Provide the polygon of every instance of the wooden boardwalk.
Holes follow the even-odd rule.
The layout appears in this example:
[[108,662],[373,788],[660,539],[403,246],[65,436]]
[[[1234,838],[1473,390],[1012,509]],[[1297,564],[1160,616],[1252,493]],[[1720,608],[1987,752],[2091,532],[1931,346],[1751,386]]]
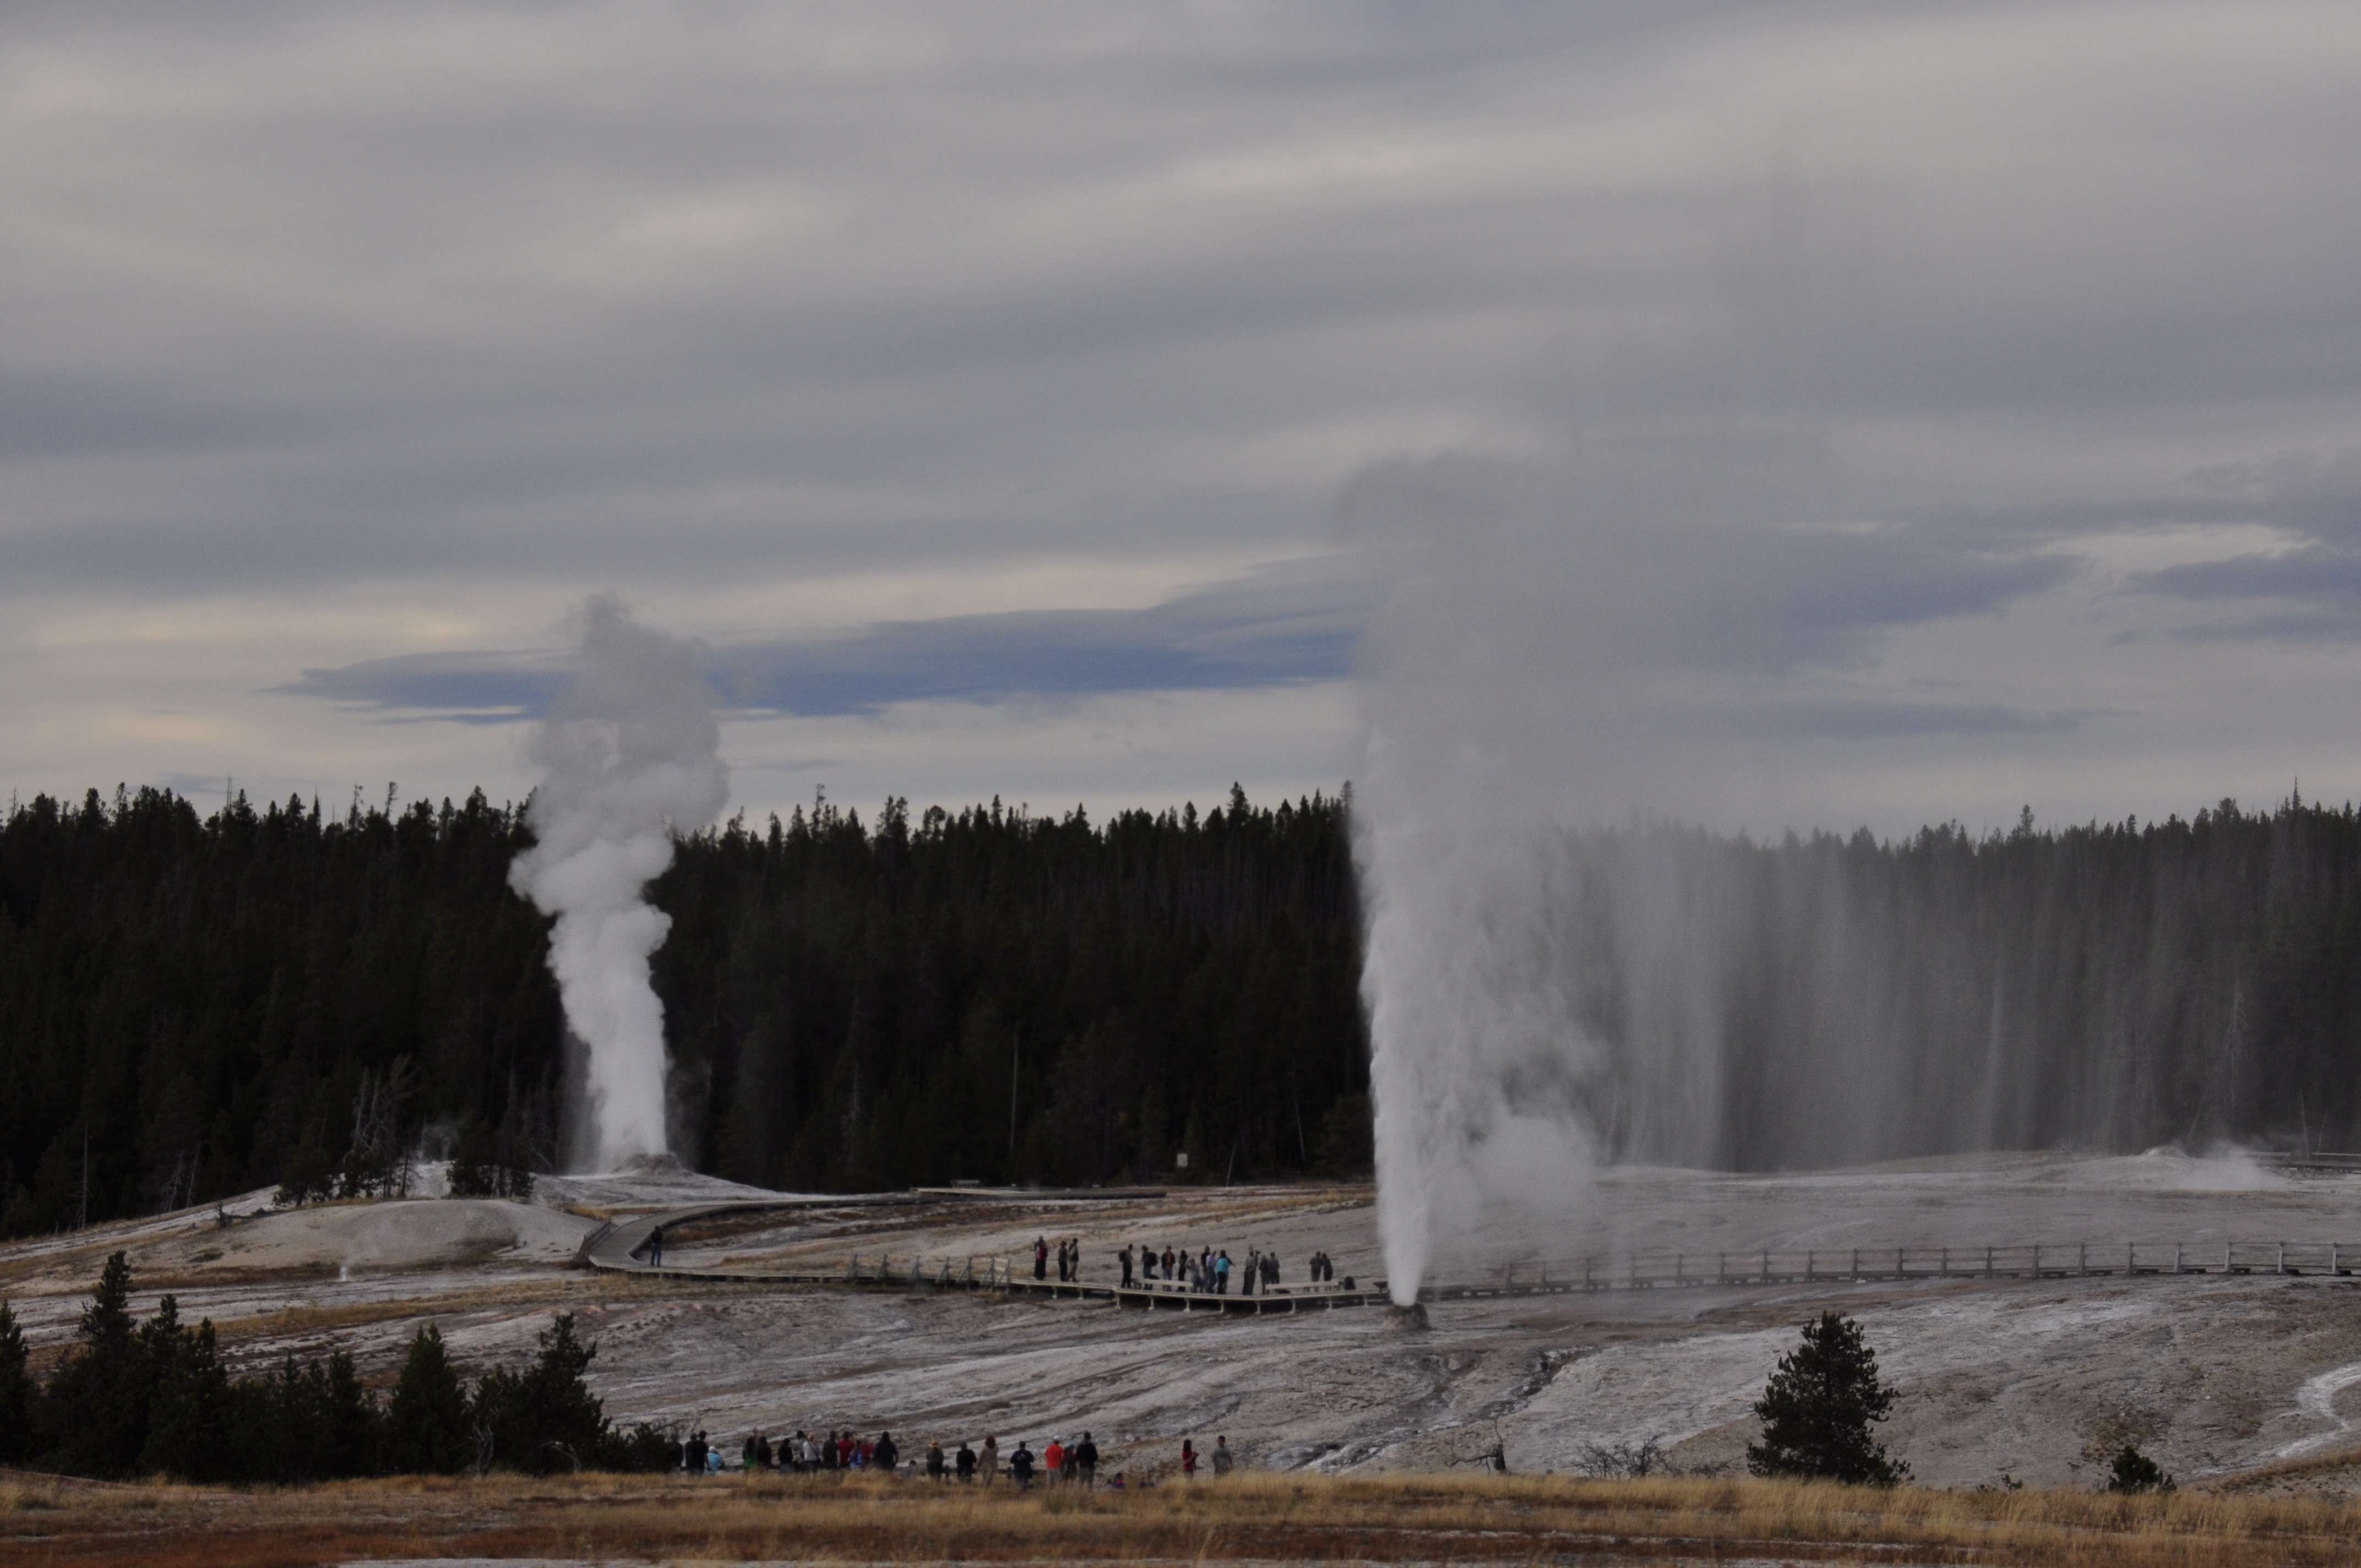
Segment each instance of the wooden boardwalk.
[[1037,1279],[1005,1255],[851,1255],[842,1266],[788,1269],[651,1265],[645,1255],[649,1234],[660,1225],[667,1230],[701,1221],[817,1207],[843,1207],[864,1200],[738,1201],[706,1204],[602,1226],[586,1240],[577,1258],[585,1266],[601,1270],[693,1280],[851,1287],[954,1289],[1104,1302],[1139,1310],[1241,1315],[1302,1312],[1340,1307],[1386,1304],[1383,1280],[1349,1289],[1331,1285],[1279,1286],[1254,1295],[1194,1293],[1173,1282],[1126,1289],[1113,1285]]
[[[2123,1243],[1784,1250],[1699,1254],[1663,1250],[1525,1263],[1503,1269],[1496,1280],[1435,1284],[1420,1290],[1427,1302],[1640,1290],[1913,1282],[2252,1275],[2350,1277],[2361,1264],[2361,1243]],[[1353,1285],[1280,1285],[1254,1295],[1198,1293],[1165,1281],[1134,1288],[1037,1278],[1005,1255],[851,1255],[843,1265],[786,1269],[650,1264],[645,1255],[650,1233],[711,1220],[807,1208],[908,1201],[905,1199],[715,1202],[603,1225],[585,1241],[577,1261],[596,1269],[677,1279],[841,1287],[953,1289],[1105,1302],[1119,1308],[1238,1315],[1286,1314],[1388,1303],[1390,1298],[1382,1278]]]

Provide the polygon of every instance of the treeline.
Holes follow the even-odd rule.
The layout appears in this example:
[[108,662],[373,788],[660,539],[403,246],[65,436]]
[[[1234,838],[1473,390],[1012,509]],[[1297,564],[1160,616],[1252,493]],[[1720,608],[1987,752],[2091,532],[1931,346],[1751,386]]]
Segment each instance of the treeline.
[[230,1377],[209,1320],[192,1327],[180,1321],[175,1298],[165,1296],[148,1322],[136,1322],[130,1310],[131,1277],[124,1253],[112,1254],[78,1327],[72,1350],[44,1385],[31,1376],[22,1332],[6,1305],[0,1302],[0,1463],[104,1479],[159,1475],[207,1483],[288,1483],[390,1474],[450,1474],[497,1467],[537,1473],[580,1469],[656,1470],[675,1463],[671,1439],[646,1424],[619,1431],[581,1380],[597,1350],[576,1338],[571,1314],[559,1314],[539,1337],[539,1355],[522,1374],[496,1366],[468,1389],[449,1364],[438,1329],[418,1330],[390,1398],[381,1400],[357,1379],[348,1354],[300,1366],[291,1356],[274,1373],[241,1379]]
[[[1047,817],[994,806],[917,816],[893,801],[871,823],[823,801],[754,828],[741,819],[686,839],[651,896],[675,921],[655,964],[675,1059],[682,1154],[701,1167],[759,1185],[858,1190],[959,1179],[1064,1182],[1168,1178],[1183,1152],[1191,1176],[1248,1178],[1367,1167],[1367,1058],[1357,992],[1359,925],[1344,801],[1319,797],[1257,807],[1236,790],[1215,810]],[[545,959],[548,922],[508,887],[508,865],[532,839],[522,809],[484,798],[322,812],[316,802],[230,803],[208,817],[170,791],[17,806],[0,827],[0,1229],[19,1235],[283,1185],[294,1195],[399,1190],[407,1152],[460,1153],[508,1191],[559,1164],[566,1033]]]

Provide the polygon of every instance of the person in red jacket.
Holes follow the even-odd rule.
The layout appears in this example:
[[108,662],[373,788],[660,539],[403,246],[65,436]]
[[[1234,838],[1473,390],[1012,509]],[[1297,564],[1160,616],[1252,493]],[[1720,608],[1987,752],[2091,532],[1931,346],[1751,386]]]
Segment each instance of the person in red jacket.
[[1062,1480],[1062,1472],[1065,1455],[1065,1451],[1060,1440],[1053,1437],[1043,1452],[1041,1460],[1044,1470],[1053,1485]]
[[1191,1440],[1184,1439],[1181,1446],[1180,1464],[1182,1473],[1185,1478],[1192,1481],[1197,1469],[1197,1457]]

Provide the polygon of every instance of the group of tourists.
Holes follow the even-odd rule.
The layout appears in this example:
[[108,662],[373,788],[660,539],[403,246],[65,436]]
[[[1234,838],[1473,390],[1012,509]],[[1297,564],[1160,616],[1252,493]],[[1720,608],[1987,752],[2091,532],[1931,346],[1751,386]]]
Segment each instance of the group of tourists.
[[[877,1469],[892,1474],[899,1464],[899,1450],[888,1431],[882,1431],[873,1442],[848,1431],[830,1430],[824,1437],[802,1431],[774,1442],[758,1427],[747,1438],[741,1453],[741,1467],[752,1470],[776,1470],[799,1474]],[[704,1432],[693,1433],[689,1446],[693,1450],[705,1448]],[[694,1472],[709,1466],[693,1462],[683,1466]],[[709,1468],[719,1469],[718,1451]]]
[[[1239,1280],[1239,1294],[1248,1296],[1268,1292],[1281,1283],[1281,1267],[1277,1253],[1253,1249],[1242,1266],[1233,1261],[1225,1249],[1204,1248],[1194,1256],[1166,1245],[1160,1254],[1152,1244],[1137,1246],[1127,1245],[1115,1255],[1121,1268],[1121,1288],[1126,1289],[1169,1282],[1180,1284],[1191,1292],[1228,1295],[1234,1276]],[[1322,1277],[1315,1264],[1314,1280]]]
[[[1071,1283],[1080,1280],[1081,1244],[1079,1238],[1071,1238],[1058,1243],[1055,1252],[1058,1282]],[[1033,1246],[1033,1278],[1045,1281],[1051,1250],[1044,1238],[1038,1235]]]
[[[905,1464],[890,1432],[882,1431],[873,1442],[848,1431],[831,1430],[823,1437],[801,1431],[774,1442],[759,1427],[747,1436],[740,1454],[742,1469],[802,1474],[873,1471],[890,1475],[924,1476],[935,1482],[993,1485],[1004,1474],[1017,1488],[1028,1491],[1037,1480],[1053,1486],[1097,1487],[1100,1452],[1088,1430],[1073,1443],[1053,1436],[1038,1453],[1022,1439],[1004,1460],[996,1437],[986,1436],[979,1449],[962,1439],[955,1451],[947,1453],[939,1439],[931,1440],[924,1455]],[[721,1453],[700,1429],[675,1445],[676,1466],[691,1475],[719,1473],[724,1467]],[[1230,1474],[1235,1464],[1224,1435],[1208,1456],[1215,1476]],[[1179,1464],[1183,1478],[1194,1480],[1201,1458],[1191,1440],[1182,1440]],[[1109,1489],[1128,1490],[1127,1475],[1118,1470],[1104,1484]]]

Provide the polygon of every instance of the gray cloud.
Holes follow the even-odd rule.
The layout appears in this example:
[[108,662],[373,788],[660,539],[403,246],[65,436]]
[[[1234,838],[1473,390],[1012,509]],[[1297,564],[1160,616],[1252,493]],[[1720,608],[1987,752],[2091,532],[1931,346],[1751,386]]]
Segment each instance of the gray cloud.
[[[945,700],[986,703],[1154,692],[1250,690],[1345,677],[1368,595],[1364,582],[1347,563],[1310,561],[1268,569],[1135,610],[1034,610],[884,623],[788,641],[742,642],[703,651],[703,670],[725,703],[739,714],[819,717],[870,714],[898,703]],[[381,711],[430,712],[471,722],[503,722],[537,717],[569,676],[566,656],[544,651],[478,651],[405,655],[306,671],[278,691]]]
[[[1746,748],[1683,768],[1777,782],[1799,817],[1995,774],[2012,815],[2030,774],[2103,795],[2310,747],[2319,695],[2285,690],[2284,645],[2341,646],[2361,546],[2361,455],[2335,456],[2361,419],[2361,203],[2345,149],[2361,139],[2361,44],[2342,5],[1894,8],[1854,4],[1371,6],[1156,12],[1019,0],[1007,7],[292,6],[19,5],[0,65],[0,601],[22,679],[0,703],[22,784],[332,766],[466,789],[556,674],[536,648],[558,607],[612,587],[710,652],[741,728],[797,715],[826,740],[765,734],[770,752],[947,777],[983,751],[960,723],[1045,696],[1079,713],[1039,767],[1136,785],[1165,762],[1104,761],[1172,692],[1201,694],[1186,757],[1228,723],[1239,751],[1345,752],[1334,692],[1373,595],[1439,609],[1414,667],[1439,680],[1455,660],[1583,739],[1685,714]],[[1427,481],[1486,452],[1513,473],[1506,524],[1387,529],[1368,495]],[[1335,592],[1239,573],[1334,546],[1336,532],[1370,558],[1372,587]],[[1598,790],[1642,798],[1662,760],[1636,746]],[[1935,674],[1960,684],[1937,706],[1878,697]],[[1462,630],[1509,620],[1532,634],[1488,652]],[[900,707],[959,708],[925,741]],[[1452,552],[1503,554],[1454,589]]]

